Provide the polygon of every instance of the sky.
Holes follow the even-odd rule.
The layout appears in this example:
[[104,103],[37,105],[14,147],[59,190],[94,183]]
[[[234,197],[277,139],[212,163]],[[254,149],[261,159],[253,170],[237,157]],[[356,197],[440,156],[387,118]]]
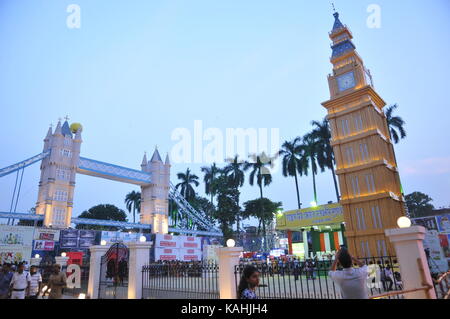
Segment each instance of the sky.
[[[222,132],[229,128],[278,129],[280,143],[305,134],[311,129],[311,120],[321,120],[327,113],[320,103],[329,99],[327,76],[331,71],[329,33],[334,21],[330,1],[202,0],[181,1],[31,0],[0,0],[0,168],[18,162],[41,152],[48,127],[67,115],[71,121],[83,124],[81,156],[138,169],[145,151],[151,155],[156,144],[163,157],[178,144],[172,138],[174,131],[183,127],[194,134],[194,121],[201,120],[204,129],[215,128]],[[407,137],[395,146],[404,193],[420,191],[432,196],[435,207],[450,206],[450,150],[447,131],[450,112],[448,75],[450,70],[450,2],[446,0],[420,1],[351,1],[335,0],[342,22],[352,30],[357,50],[372,73],[376,90],[387,103],[400,105],[397,112],[406,122]],[[77,174],[74,204],[74,216],[99,203],[112,203],[125,210],[124,195],[139,187]],[[284,178],[279,170],[273,175],[273,183],[264,189],[264,195],[274,201],[281,201],[285,210],[296,209],[295,185],[293,178]],[[26,212],[36,203],[39,178],[39,164],[25,170],[17,211]],[[326,171],[317,177],[318,204],[335,201],[331,172]],[[9,211],[15,179],[15,174],[0,178],[0,211]],[[203,160],[199,163],[172,163],[171,180],[176,183],[176,173],[190,168],[202,178],[200,167],[212,164]],[[313,200],[312,177],[300,178],[300,196],[305,207]],[[80,28],[70,28],[66,21],[73,11],[66,9],[75,3],[80,10]],[[378,27],[368,27],[369,6],[375,4],[381,11]],[[241,191],[241,202],[257,198],[259,191],[247,184]],[[204,184],[197,191],[204,195]]]

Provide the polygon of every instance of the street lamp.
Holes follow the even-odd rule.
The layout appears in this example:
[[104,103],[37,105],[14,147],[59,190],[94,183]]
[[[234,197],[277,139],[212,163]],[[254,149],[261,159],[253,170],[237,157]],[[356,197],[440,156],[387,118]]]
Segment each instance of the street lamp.
[[399,227],[400,228],[407,228],[411,226],[411,221],[408,217],[404,216],[401,217],[397,219],[397,224]]
[[227,247],[228,247],[230,248],[235,247],[235,241],[232,239],[228,239],[226,243]]

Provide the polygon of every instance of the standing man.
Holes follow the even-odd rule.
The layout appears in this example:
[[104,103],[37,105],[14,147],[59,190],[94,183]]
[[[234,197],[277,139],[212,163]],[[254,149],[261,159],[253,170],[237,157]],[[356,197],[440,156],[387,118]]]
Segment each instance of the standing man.
[[24,271],[25,267],[26,266],[22,263],[21,262],[18,266],[17,270],[14,274],[11,281],[10,285],[11,295],[11,299],[25,299],[25,297],[28,293],[29,287],[29,275],[28,273]]
[[7,299],[9,298],[10,286],[11,281],[13,276],[13,274],[10,269],[10,264],[6,263],[4,263],[1,270],[0,275],[0,299]]
[[[330,269],[329,276],[340,288],[343,299],[368,299],[367,281],[368,275],[368,269],[365,264],[352,256],[346,248],[342,247],[336,254],[335,259]],[[344,270],[338,271],[336,270],[338,263],[342,266]],[[360,268],[354,268],[353,263],[357,264]]]
[[61,272],[61,266],[58,264],[54,264],[53,267],[53,271],[49,278],[48,285],[49,289],[51,289],[48,299],[61,299],[62,297],[62,292],[63,290],[66,286],[66,280],[67,280],[65,272]]
[[29,280],[29,294],[26,299],[37,299],[41,290],[42,282],[42,278],[41,274],[37,271],[37,267],[33,264],[30,268],[30,272],[28,280]]

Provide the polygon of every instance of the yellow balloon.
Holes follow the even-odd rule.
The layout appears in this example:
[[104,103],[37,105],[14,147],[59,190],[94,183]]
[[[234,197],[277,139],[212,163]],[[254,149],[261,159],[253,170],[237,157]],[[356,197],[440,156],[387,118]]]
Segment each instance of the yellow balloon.
[[76,133],[78,130],[78,129],[82,130],[82,125],[79,123],[72,123],[70,126],[70,131],[71,129],[72,133]]

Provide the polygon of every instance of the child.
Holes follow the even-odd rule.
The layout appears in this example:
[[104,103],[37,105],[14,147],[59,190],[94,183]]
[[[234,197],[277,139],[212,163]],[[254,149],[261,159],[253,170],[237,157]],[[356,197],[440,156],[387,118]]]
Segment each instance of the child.
[[257,295],[256,295],[255,291],[259,284],[259,278],[260,274],[256,267],[249,265],[247,265],[244,269],[238,288],[238,299],[258,299]]

